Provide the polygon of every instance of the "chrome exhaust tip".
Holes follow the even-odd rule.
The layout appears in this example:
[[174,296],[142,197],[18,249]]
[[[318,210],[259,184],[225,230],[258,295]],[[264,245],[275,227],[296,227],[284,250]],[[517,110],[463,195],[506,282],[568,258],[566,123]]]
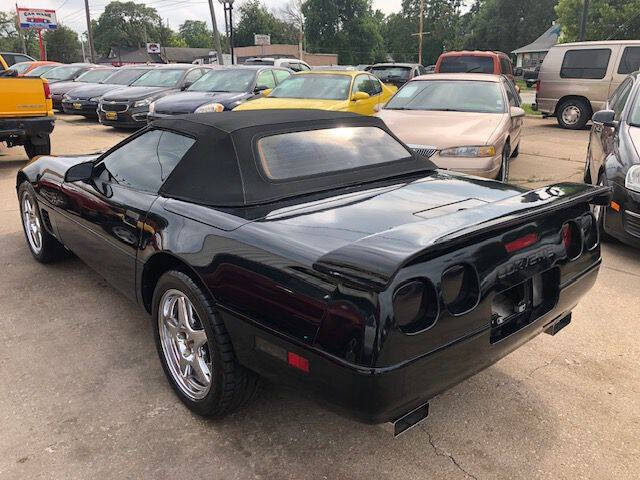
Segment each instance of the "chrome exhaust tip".
[[426,419],[429,414],[429,404],[428,402],[405,414],[394,421],[387,423],[384,428],[391,433],[392,433],[394,438],[408,431]]

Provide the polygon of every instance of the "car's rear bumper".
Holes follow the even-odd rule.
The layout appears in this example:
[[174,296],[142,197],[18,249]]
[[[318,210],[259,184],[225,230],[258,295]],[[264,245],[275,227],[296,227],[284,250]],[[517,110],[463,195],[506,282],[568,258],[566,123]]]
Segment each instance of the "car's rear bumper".
[[12,136],[24,137],[45,134],[50,134],[54,128],[55,117],[14,118],[0,118],[0,139]]
[[[487,327],[455,342],[403,363],[383,368],[373,368],[354,365],[310,346],[306,346],[288,339],[273,331],[267,331],[249,320],[229,311],[220,310],[231,337],[237,357],[242,364],[275,382],[285,383],[312,392],[343,413],[365,423],[381,423],[394,420],[422,405],[433,397],[493,364],[506,355],[567,317],[580,299],[595,283],[600,264],[599,262],[561,288],[556,305],[550,311],[514,333],[495,343],[490,342],[491,328],[487,318]],[[256,347],[256,340],[261,344],[265,341],[277,348],[302,356],[309,361],[309,373],[305,373],[290,366],[283,360]]]
[[609,206],[605,211],[604,225],[606,233],[627,244],[640,248],[640,193],[629,190],[622,186],[614,183],[613,190],[612,201],[619,206],[619,211]]
[[97,117],[97,111],[98,103],[85,100],[68,101],[64,100],[62,104],[63,111],[68,114],[73,114]]

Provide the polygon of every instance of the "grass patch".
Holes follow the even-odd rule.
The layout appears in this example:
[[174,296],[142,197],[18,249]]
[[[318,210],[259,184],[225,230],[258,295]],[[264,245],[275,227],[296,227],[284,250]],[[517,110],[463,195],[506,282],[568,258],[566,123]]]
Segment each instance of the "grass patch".
[[535,89],[533,88],[528,87],[524,80],[516,80],[516,83],[520,88],[522,92],[527,91],[531,91]]
[[538,111],[534,111],[531,104],[522,104],[521,106],[525,111],[527,115],[532,115],[541,116],[542,114]]

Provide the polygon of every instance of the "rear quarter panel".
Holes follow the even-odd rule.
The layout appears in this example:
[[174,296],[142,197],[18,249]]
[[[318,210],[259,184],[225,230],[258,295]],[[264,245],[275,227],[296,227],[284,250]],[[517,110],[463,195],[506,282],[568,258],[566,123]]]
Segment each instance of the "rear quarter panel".
[[51,99],[45,99],[44,86],[45,80],[40,78],[20,77],[0,77],[0,91],[2,94],[0,97],[0,118],[32,117],[45,116],[53,116]]

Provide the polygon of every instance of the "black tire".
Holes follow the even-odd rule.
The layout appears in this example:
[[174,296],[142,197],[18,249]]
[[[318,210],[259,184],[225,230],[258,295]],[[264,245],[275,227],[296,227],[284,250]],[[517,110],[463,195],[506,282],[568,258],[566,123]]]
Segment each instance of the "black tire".
[[591,117],[592,113],[590,105],[584,100],[576,98],[577,99],[572,99],[566,100],[557,107],[557,113],[556,115],[558,123],[562,128],[574,130],[579,130],[584,128],[584,127]]
[[[65,257],[66,251],[64,247],[57,239],[47,232],[44,224],[39,206],[36,199],[35,193],[29,182],[25,181],[19,187],[18,192],[20,215],[26,242],[33,257],[38,261],[45,264],[50,263]],[[37,220],[40,230],[40,248],[38,249],[30,238],[25,219],[25,198],[29,199],[33,207],[32,216]]]
[[[152,320],[156,347],[162,366],[171,386],[181,400],[189,409],[202,416],[218,418],[226,416],[249,402],[254,396],[258,387],[258,376],[253,372],[240,365],[236,359],[230,338],[224,324],[217,313],[210,296],[199,287],[190,276],[180,271],[170,270],[163,274],[159,280],[154,291],[152,303]],[[169,290],[183,293],[191,303],[206,334],[208,353],[212,366],[211,386],[205,396],[198,400],[189,397],[177,383],[167,362],[160,335],[159,318],[160,301]]]
[[516,158],[518,157],[520,153],[519,150],[520,145],[519,143],[515,150],[511,153],[511,158]]
[[30,159],[36,156],[41,155],[49,155],[51,152],[51,145],[49,133],[43,136],[44,143],[37,144],[33,142],[32,137],[27,137],[25,141],[24,147],[27,155]]
[[504,183],[507,183],[509,179],[509,163],[511,155],[510,152],[510,143],[507,141],[504,147],[503,146],[502,163],[501,168],[498,174],[496,179]]

